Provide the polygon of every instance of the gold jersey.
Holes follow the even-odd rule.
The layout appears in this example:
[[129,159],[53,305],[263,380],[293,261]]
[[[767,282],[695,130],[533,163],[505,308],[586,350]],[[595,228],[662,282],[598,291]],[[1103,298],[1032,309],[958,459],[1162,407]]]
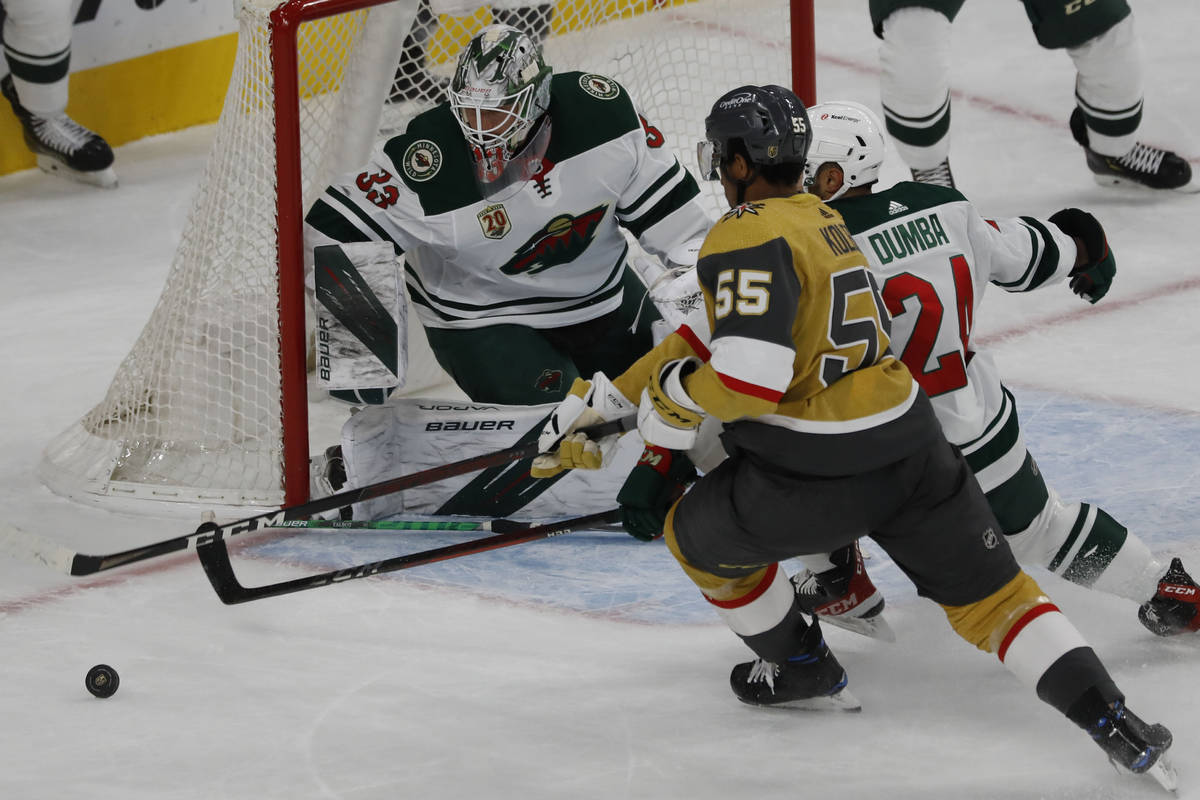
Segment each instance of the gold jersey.
[[927,443],[937,430],[929,405],[908,371],[890,352],[890,319],[867,264],[839,214],[809,194],[745,203],[731,210],[708,232],[696,267],[706,306],[706,319],[681,328],[615,382],[627,397],[637,398],[651,371],[671,359],[696,354],[705,364],[685,378],[684,387],[699,406],[727,423],[725,442],[792,471],[823,475],[849,474],[895,461]]

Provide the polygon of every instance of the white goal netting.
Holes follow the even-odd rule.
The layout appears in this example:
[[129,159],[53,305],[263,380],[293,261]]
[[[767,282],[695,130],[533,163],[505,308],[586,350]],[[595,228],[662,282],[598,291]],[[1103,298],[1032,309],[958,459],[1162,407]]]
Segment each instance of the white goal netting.
[[[280,208],[305,209],[334,173],[358,167],[376,138],[400,130],[413,114],[441,100],[457,52],[477,29],[496,20],[526,26],[543,39],[546,58],[553,68],[593,70],[620,80],[677,151],[682,164],[693,169],[704,115],[718,95],[741,84],[792,83],[788,0],[562,0],[553,4],[519,5],[509,1],[486,6],[467,1],[241,0],[238,54],[211,152],[159,302],[101,402],[47,446],[39,473],[52,490],[79,499],[164,500],[192,505],[269,507],[304,499],[307,447],[286,448],[285,441],[305,443],[307,423],[304,382],[284,382],[286,355],[304,344],[303,313],[280,283],[301,269],[297,260],[279,254],[297,251],[293,223],[282,224]],[[344,12],[300,23],[284,49],[295,55],[298,76],[297,101],[275,115],[275,59],[272,55],[272,11],[336,6]],[[277,166],[298,163],[301,187],[295,198],[279,188]],[[299,152],[286,146],[298,131]]]

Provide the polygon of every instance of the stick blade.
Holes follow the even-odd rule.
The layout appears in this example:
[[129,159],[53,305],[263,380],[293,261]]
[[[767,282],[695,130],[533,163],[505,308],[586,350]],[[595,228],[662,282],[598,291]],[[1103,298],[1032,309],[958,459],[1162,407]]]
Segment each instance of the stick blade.
[[1168,792],[1177,795],[1178,791],[1178,776],[1175,768],[1165,753],[1145,772]]
[[818,614],[819,621],[868,637],[891,643],[896,642],[896,634],[882,613],[871,617],[859,617],[855,618],[844,615],[830,615]]
[[846,688],[843,688],[835,694],[804,698],[773,704],[762,704],[744,701],[756,708],[798,711],[821,712],[835,711],[856,713],[862,711],[862,706],[857,697]]
[[79,571],[75,570],[88,566],[84,562],[88,557],[79,554],[44,537],[34,534],[12,525],[0,524],[0,553],[18,559],[39,563],[64,574],[73,575],[88,574],[95,570]]
[[253,593],[240,584],[233,570],[226,545],[223,539],[218,538],[198,544],[196,550],[199,561],[211,585],[221,602],[227,605],[233,605],[253,599]]

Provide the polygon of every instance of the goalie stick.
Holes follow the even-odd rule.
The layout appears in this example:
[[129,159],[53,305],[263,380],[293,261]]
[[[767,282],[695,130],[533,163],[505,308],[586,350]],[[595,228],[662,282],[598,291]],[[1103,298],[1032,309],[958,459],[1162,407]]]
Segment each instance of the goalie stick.
[[[12,526],[0,530],[0,552],[24,555],[72,576],[84,576],[148,559],[189,549],[202,540],[222,539],[262,529],[286,520],[300,519],[355,503],[479,470],[533,457],[539,453],[534,439],[503,450],[488,453],[337,493],[301,504],[282,508],[225,524],[207,520],[192,533],[110,554],[98,555],[79,553]],[[599,438],[632,430],[636,425],[636,417],[631,416],[582,429],[590,438]]]
[[308,576],[255,587],[246,587],[239,582],[232,568],[224,538],[202,538],[197,545],[197,555],[208,578],[220,600],[227,606],[311,589],[473,554],[563,535],[582,528],[617,522],[619,518],[619,508],[542,525],[521,528],[487,537]]
[[500,533],[507,532],[531,526],[531,522],[500,518],[478,521],[432,516],[424,519],[358,520],[324,520],[320,519],[300,520],[286,520],[266,527],[271,530],[292,529],[390,531],[428,531],[473,532],[482,531]]

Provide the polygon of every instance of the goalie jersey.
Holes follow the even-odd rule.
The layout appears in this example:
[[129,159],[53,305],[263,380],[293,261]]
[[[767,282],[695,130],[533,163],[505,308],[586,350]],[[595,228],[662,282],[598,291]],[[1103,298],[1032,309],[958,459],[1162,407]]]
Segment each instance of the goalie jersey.
[[728,212],[710,231],[701,250],[697,270],[707,315],[694,315],[695,327],[685,324],[613,382],[626,397],[639,397],[651,374],[672,358],[695,356],[705,363],[684,378],[684,389],[705,412],[726,422],[722,438],[727,450],[742,450],[794,474],[833,476],[853,474],[890,464],[929,444],[940,434],[928,400],[890,350],[889,321],[865,259],[838,214],[809,194],[744,203]]
[[976,440],[999,423],[1010,407],[994,362],[971,343],[973,323],[988,282],[1014,293],[1059,283],[1067,277],[1076,259],[1075,241],[1050,222],[1031,217],[984,219],[956,189],[905,181],[879,193],[834,200],[831,205],[840,212],[879,281],[892,322],[892,346],[931,399],[947,438],[959,446]]
[[404,133],[378,145],[365,169],[334,181],[307,213],[306,252],[324,244],[369,241],[389,242],[405,259],[405,282],[420,321],[429,328],[471,328],[508,322],[534,328],[556,328],[594,319],[619,307],[628,243],[620,228],[631,232],[646,250],[661,257],[681,242],[703,236],[712,221],[698,201],[698,184],[665,145],[663,135],[640,115],[623,86],[597,74],[570,72],[553,76],[549,112],[550,137],[540,170],[529,180],[486,199],[481,195],[465,140],[447,103],[414,117]]

